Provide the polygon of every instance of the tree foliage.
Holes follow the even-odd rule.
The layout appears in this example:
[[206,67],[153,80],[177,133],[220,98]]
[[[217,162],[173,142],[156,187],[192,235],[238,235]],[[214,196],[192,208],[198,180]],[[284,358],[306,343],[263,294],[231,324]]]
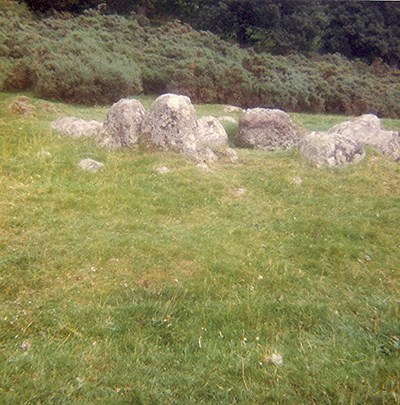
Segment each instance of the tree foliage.
[[263,51],[283,55],[295,52],[340,53],[350,58],[362,58],[369,62],[379,58],[394,66],[398,66],[400,59],[400,2],[363,2],[354,0],[342,1],[314,0],[224,0],[217,1],[205,0],[51,0],[19,0],[25,2],[33,11],[45,13],[50,10],[64,11],[79,13],[88,8],[99,8],[102,12],[126,15],[133,12],[143,15],[149,18],[166,19],[176,18],[189,23],[196,28],[213,32],[225,39],[237,41],[241,46],[252,47],[259,52]]

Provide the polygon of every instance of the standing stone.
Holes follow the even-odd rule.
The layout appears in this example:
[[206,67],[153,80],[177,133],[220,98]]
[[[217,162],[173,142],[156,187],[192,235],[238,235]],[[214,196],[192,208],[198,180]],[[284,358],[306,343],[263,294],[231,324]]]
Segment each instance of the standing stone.
[[145,109],[139,101],[132,99],[123,99],[112,105],[107,114],[106,121],[104,122],[102,131],[101,131],[97,141],[100,146],[113,150],[121,148],[130,148],[139,142],[140,133],[145,114]]
[[239,124],[239,132],[235,139],[235,145],[240,147],[272,151],[280,149],[288,149],[295,148],[298,144],[298,138],[292,121],[286,113],[280,110],[272,109],[255,108],[249,109],[240,117]]
[[370,146],[375,148],[385,155],[397,161],[400,160],[400,137],[399,132],[393,131],[387,131],[383,130],[379,118],[372,114],[365,114],[354,119],[354,120],[342,123],[334,126],[327,132],[332,133],[339,134],[347,138],[352,139],[364,145]]
[[300,154],[318,166],[328,165],[329,166],[343,166],[349,164],[354,164],[360,162],[365,157],[365,153],[360,143],[352,139],[350,139],[338,134],[311,132],[303,137],[300,143]]
[[196,153],[196,140],[197,122],[195,110],[189,98],[185,96],[170,94],[166,94],[157,98],[146,113],[142,128],[141,143],[147,147],[154,148],[161,150],[170,150],[192,156]]

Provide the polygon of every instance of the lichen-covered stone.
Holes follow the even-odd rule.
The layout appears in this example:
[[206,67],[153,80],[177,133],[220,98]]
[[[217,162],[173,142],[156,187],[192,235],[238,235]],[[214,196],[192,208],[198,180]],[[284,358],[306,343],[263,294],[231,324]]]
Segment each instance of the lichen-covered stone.
[[328,165],[329,166],[341,166],[358,163],[365,157],[365,153],[360,143],[354,140],[335,133],[325,133],[311,132],[303,137],[299,146],[300,154],[305,158],[318,166]]
[[298,137],[291,119],[284,111],[273,109],[253,108],[255,109],[249,109],[240,117],[239,124],[239,132],[235,139],[235,145],[239,147],[272,151],[280,149],[289,149],[297,147],[298,143]]
[[145,110],[143,106],[139,101],[132,99],[123,99],[112,105],[107,114],[106,121],[104,122],[102,130],[99,134],[97,141],[99,145],[108,149],[130,148],[138,143],[141,132],[143,122],[145,115]]
[[205,116],[198,119],[197,124],[198,125],[196,133],[196,143],[197,147],[208,147],[214,149],[226,148],[228,143],[228,137],[226,132],[224,128],[217,118],[210,116]]
[[364,145],[373,147],[385,155],[397,161],[400,160],[400,137],[399,132],[393,131],[387,131],[383,129],[379,118],[371,114],[365,114],[354,119],[354,120],[342,123],[334,126],[327,132],[332,133],[339,134],[347,138],[352,139]]
[[157,98],[146,113],[143,124],[140,142],[147,147],[154,148],[161,150],[170,150],[186,154],[190,156],[196,153],[196,142],[197,120],[195,110],[189,98],[185,96],[170,94],[166,94]]

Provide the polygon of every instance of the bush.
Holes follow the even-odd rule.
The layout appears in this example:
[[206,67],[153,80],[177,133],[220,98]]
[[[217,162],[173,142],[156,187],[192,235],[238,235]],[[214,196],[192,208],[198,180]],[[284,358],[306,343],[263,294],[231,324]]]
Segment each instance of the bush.
[[34,89],[40,97],[62,100],[73,103],[80,103],[89,105],[100,104],[109,104],[129,95],[140,93],[142,89],[140,78],[140,71],[136,64],[128,61],[122,58],[117,62],[110,62],[103,58],[97,59],[95,56],[87,59],[85,56],[74,56],[73,58],[67,59],[65,55],[60,54],[51,56],[42,63],[33,65],[37,78]]
[[299,111],[359,114],[373,111],[388,117],[398,117],[400,113],[400,84],[392,69],[381,63],[376,63],[371,66],[359,61],[350,61],[339,55],[312,55],[308,57],[296,54],[285,56],[278,56],[241,49],[208,32],[196,32],[186,24],[172,22],[159,26],[152,26],[148,21],[140,25],[136,18],[100,15],[93,11],[77,17],[69,15],[40,19],[34,18],[19,6],[18,12],[13,12],[10,7],[0,12],[0,60],[5,62],[0,70],[0,86],[3,81],[3,89],[16,90],[33,89],[39,96],[76,103],[95,104],[109,104],[120,98],[137,94],[142,91],[148,94],[171,92],[181,93],[190,96],[196,103],[228,103],[248,107],[262,106],[279,108],[290,111]]

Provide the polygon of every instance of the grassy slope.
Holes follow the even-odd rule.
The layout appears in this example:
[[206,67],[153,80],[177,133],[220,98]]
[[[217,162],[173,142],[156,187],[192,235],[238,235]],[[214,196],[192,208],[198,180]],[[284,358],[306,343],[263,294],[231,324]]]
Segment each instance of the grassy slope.
[[[179,156],[138,152],[107,152],[96,149],[89,140],[69,140],[53,134],[48,123],[58,115],[40,111],[32,118],[12,116],[6,107],[12,95],[2,94],[0,100],[0,403],[163,403],[289,403],[397,403],[400,395],[399,347],[400,236],[397,228],[400,217],[400,166],[372,152],[361,165],[340,170],[316,169],[294,154],[241,151],[239,164],[216,164],[211,172],[203,172]],[[96,174],[83,173],[76,168],[79,160],[90,156],[105,163],[107,168]],[[59,113],[101,118],[106,110],[59,105]],[[295,115],[295,119],[319,129],[325,125],[323,116]],[[286,365],[278,367],[265,361],[274,351],[282,354]],[[200,106],[199,113],[222,113],[219,106]],[[159,176],[155,168],[166,165],[172,172]],[[52,157],[37,157],[42,149],[51,153]],[[248,190],[243,196],[236,192],[241,186]],[[302,179],[300,186],[292,182],[295,176]],[[398,120],[389,122],[390,126],[400,128]]]

